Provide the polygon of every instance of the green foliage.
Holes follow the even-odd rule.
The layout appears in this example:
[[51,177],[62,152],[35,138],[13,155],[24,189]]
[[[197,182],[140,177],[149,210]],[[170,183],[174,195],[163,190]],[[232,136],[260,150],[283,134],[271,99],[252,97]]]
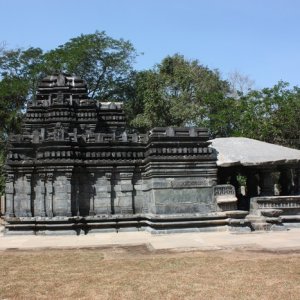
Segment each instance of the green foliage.
[[131,125],[144,130],[156,126],[167,126],[204,125],[209,118],[209,115],[214,112],[215,108],[211,104],[216,106],[218,102],[223,100],[229,89],[227,82],[221,80],[218,72],[210,70],[206,67],[199,64],[198,60],[190,61],[186,60],[183,56],[176,54],[177,55],[167,57],[159,64],[154,69],[140,72],[135,74],[134,83],[134,88],[135,94],[126,104],[126,109]]
[[248,88],[242,91],[229,89],[229,83],[221,79],[219,73],[201,65],[197,60],[189,61],[179,54],[167,57],[153,69],[135,73],[133,83],[133,95],[126,103],[125,108],[131,125],[145,131],[155,126],[202,126],[208,128],[212,137],[242,136],[296,148],[300,148],[300,91],[299,87],[289,88],[288,83],[280,82],[273,87],[260,90],[252,90]]
[[0,136],[1,142],[0,146],[3,150],[8,133],[18,131],[20,126],[20,120],[22,116],[22,111],[26,105],[26,101],[34,95],[36,91],[37,84],[41,76],[41,73],[44,68],[42,58],[43,53],[41,49],[37,48],[30,48],[26,50],[19,49],[2,51],[2,55],[0,57],[0,110]]
[[232,130],[232,135],[253,138],[272,143],[284,145],[299,148],[300,134],[299,135],[300,119],[300,89],[296,87],[289,89],[287,83],[283,82],[280,82],[272,88],[267,88],[260,90],[254,90],[250,92],[245,96],[241,97],[237,102],[236,108],[238,108],[235,113],[238,118],[236,118],[234,130]]
[[[6,85],[10,80],[10,85],[16,89],[17,89],[19,98],[17,99],[18,103],[21,98],[24,106],[26,100],[33,97],[36,91],[37,85],[41,77],[45,75],[47,71],[45,68],[43,57],[43,51],[39,48],[35,48],[31,47],[25,50],[19,49],[9,50],[3,51],[3,53],[0,57],[0,71],[1,79],[6,81]],[[15,91],[11,90],[12,95],[11,96],[14,101],[14,96]],[[6,90],[7,97],[9,95]]]
[[114,100],[116,101],[125,100],[126,94],[129,87],[129,81],[132,70],[132,65],[137,54],[131,43],[122,39],[118,40],[108,37],[105,33],[96,31],[94,34],[81,35],[71,40],[55,49],[50,51],[44,55],[44,61],[50,75],[52,73],[63,72],[78,75],[86,81],[89,89],[89,96],[95,99],[99,99],[103,101]]

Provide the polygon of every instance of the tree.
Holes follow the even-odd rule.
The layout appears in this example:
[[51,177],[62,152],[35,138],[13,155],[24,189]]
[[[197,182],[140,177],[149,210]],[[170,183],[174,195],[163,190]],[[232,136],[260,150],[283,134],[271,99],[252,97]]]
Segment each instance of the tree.
[[234,113],[239,117],[235,119],[235,125],[232,131],[232,135],[237,136],[242,136],[257,139],[268,142],[292,147],[299,148],[300,136],[300,89],[297,87],[290,89],[288,83],[284,82],[277,82],[279,83],[270,88],[265,88],[261,90],[252,90],[247,95],[243,96],[238,100],[236,100],[237,105],[235,106],[240,108]]
[[[38,48],[30,48],[26,50],[19,49],[11,50],[3,50],[0,59],[0,69],[1,73],[0,88],[0,173],[2,173],[2,168],[5,158],[7,137],[11,133],[17,133],[20,129],[20,125],[23,113],[27,100],[31,98],[35,93],[42,63],[41,58],[42,54],[42,50]],[[2,193],[4,181],[3,176],[0,175],[0,191]]]
[[118,40],[112,38],[108,36],[103,32],[96,31],[94,34],[81,35],[71,40],[55,49],[48,52],[44,55],[44,62],[47,67],[49,73],[63,72],[77,75],[84,79],[87,83],[90,97],[104,101],[112,100],[121,101],[125,99],[127,91],[129,87],[129,78],[132,71],[132,65],[137,54],[131,43],[122,39]]
[[230,86],[231,92],[231,96],[234,98],[238,99],[240,96],[245,95],[253,88],[254,84],[254,80],[250,79],[249,75],[244,75],[237,71],[233,71],[235,72],[230,73],[228,77],[228,81]]
[[5,49],[6,45],[7,44],[3,41],[1,42],[0,43],[0,56],[2,54]]
[[214,110],[218,102],[223,100],[225,96],[229,91],[229,87],[226,81],[221,80],[220,75],[217,70],[211,70],[201,64],[196,60],[190,61],[186,59],[181,55],[175,54],[175,55],[166,57],[162,62],[150,70],[139,72],[135,74],[134,85],[134,96],[130,100],[126,102],[126,110],[130,120],[130,124],[141,129],[145,130],[155,126],[177,126],[194,125],[201,126],[206,125],[210,115]]
[[200,65],[198,61],[189,61],[179,54],[173,56],[169,56],[151,70],[137,72],[134,77],[133,92],[132,98],[126,102],[125,108],[131,125],[145,131],[155,126],[202,126],[208,128],[212,137],[240,136],[252,138],[272,143],[293,147],[300,148],[300,91],[299,87],[289,88],[288,83],[280,82],[273,87],[256,90],[251,89],[253,83],[248,76],[244,76],[236,72],[229,82],[223,81],[217,71],[210,70],[206,67]]

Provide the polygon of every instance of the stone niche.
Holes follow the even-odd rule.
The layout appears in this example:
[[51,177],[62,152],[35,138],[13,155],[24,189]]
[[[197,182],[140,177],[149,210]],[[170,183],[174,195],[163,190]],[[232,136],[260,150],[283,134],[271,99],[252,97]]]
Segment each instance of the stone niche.
[[217,176],[216,155],[208,140],[208,130],[201,128],[154,128],[145,134],[127,128],[121,103],[95,101],[88,98],[86,83],[78,77],[61,74],[47,77],[40,82],[35,101],[29,103],[22,128],[22,134],[9,136],[10,144],[6,164],[6,233],[28,233],[43,234],[56,232],[80,234],[92,231],[131,230],[149,230],[153,232],[166,232],[180,230],[218,230],[247,228],[246,221],[242,220],[243,212],[236,212],[236,200],[234,189],[229,185],[220,187],[216,186]]

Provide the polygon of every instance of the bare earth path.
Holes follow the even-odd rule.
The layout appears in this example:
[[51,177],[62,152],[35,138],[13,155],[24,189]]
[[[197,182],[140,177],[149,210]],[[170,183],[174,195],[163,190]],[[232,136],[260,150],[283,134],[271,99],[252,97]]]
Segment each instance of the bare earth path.
[[300,229],[286,232],[254,233],[249,234],[211,233],[192,233],[161,235],[154,235],[144,232],[110,233],[81,236],[0,236],[0,295],[0,299],[300,299]]

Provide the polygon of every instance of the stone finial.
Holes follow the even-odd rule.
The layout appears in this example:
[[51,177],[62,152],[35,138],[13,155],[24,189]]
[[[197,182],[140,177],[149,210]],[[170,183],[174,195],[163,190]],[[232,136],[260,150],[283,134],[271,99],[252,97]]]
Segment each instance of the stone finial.
[[57,78],[57,86],[65,86],[66,82],[66,78],[63,74],[59,74]]
[[166,135],[171,137],[175,136],[175,132],[173,127],[168,127],[166,130]]
[[33,132],[32,143],[36,144],[39,143],[39,131],[38,130],[34,130]]
[[127,134],[125,130],[122,134],[122,140],[123,142],[127,142]]
[[55,126],[54,133],[54,140],[59,141],[65,140],[64,139],[64,128],[60,122],[57,122]]
[[113,109],[112,110],[117,108],[116,104],[113,102],[112,101],[109,105],[109,109]]
[[194,127],[191,127],[189,130],[189,136],[192,137],[193,137],[197,136],[196,131]]

